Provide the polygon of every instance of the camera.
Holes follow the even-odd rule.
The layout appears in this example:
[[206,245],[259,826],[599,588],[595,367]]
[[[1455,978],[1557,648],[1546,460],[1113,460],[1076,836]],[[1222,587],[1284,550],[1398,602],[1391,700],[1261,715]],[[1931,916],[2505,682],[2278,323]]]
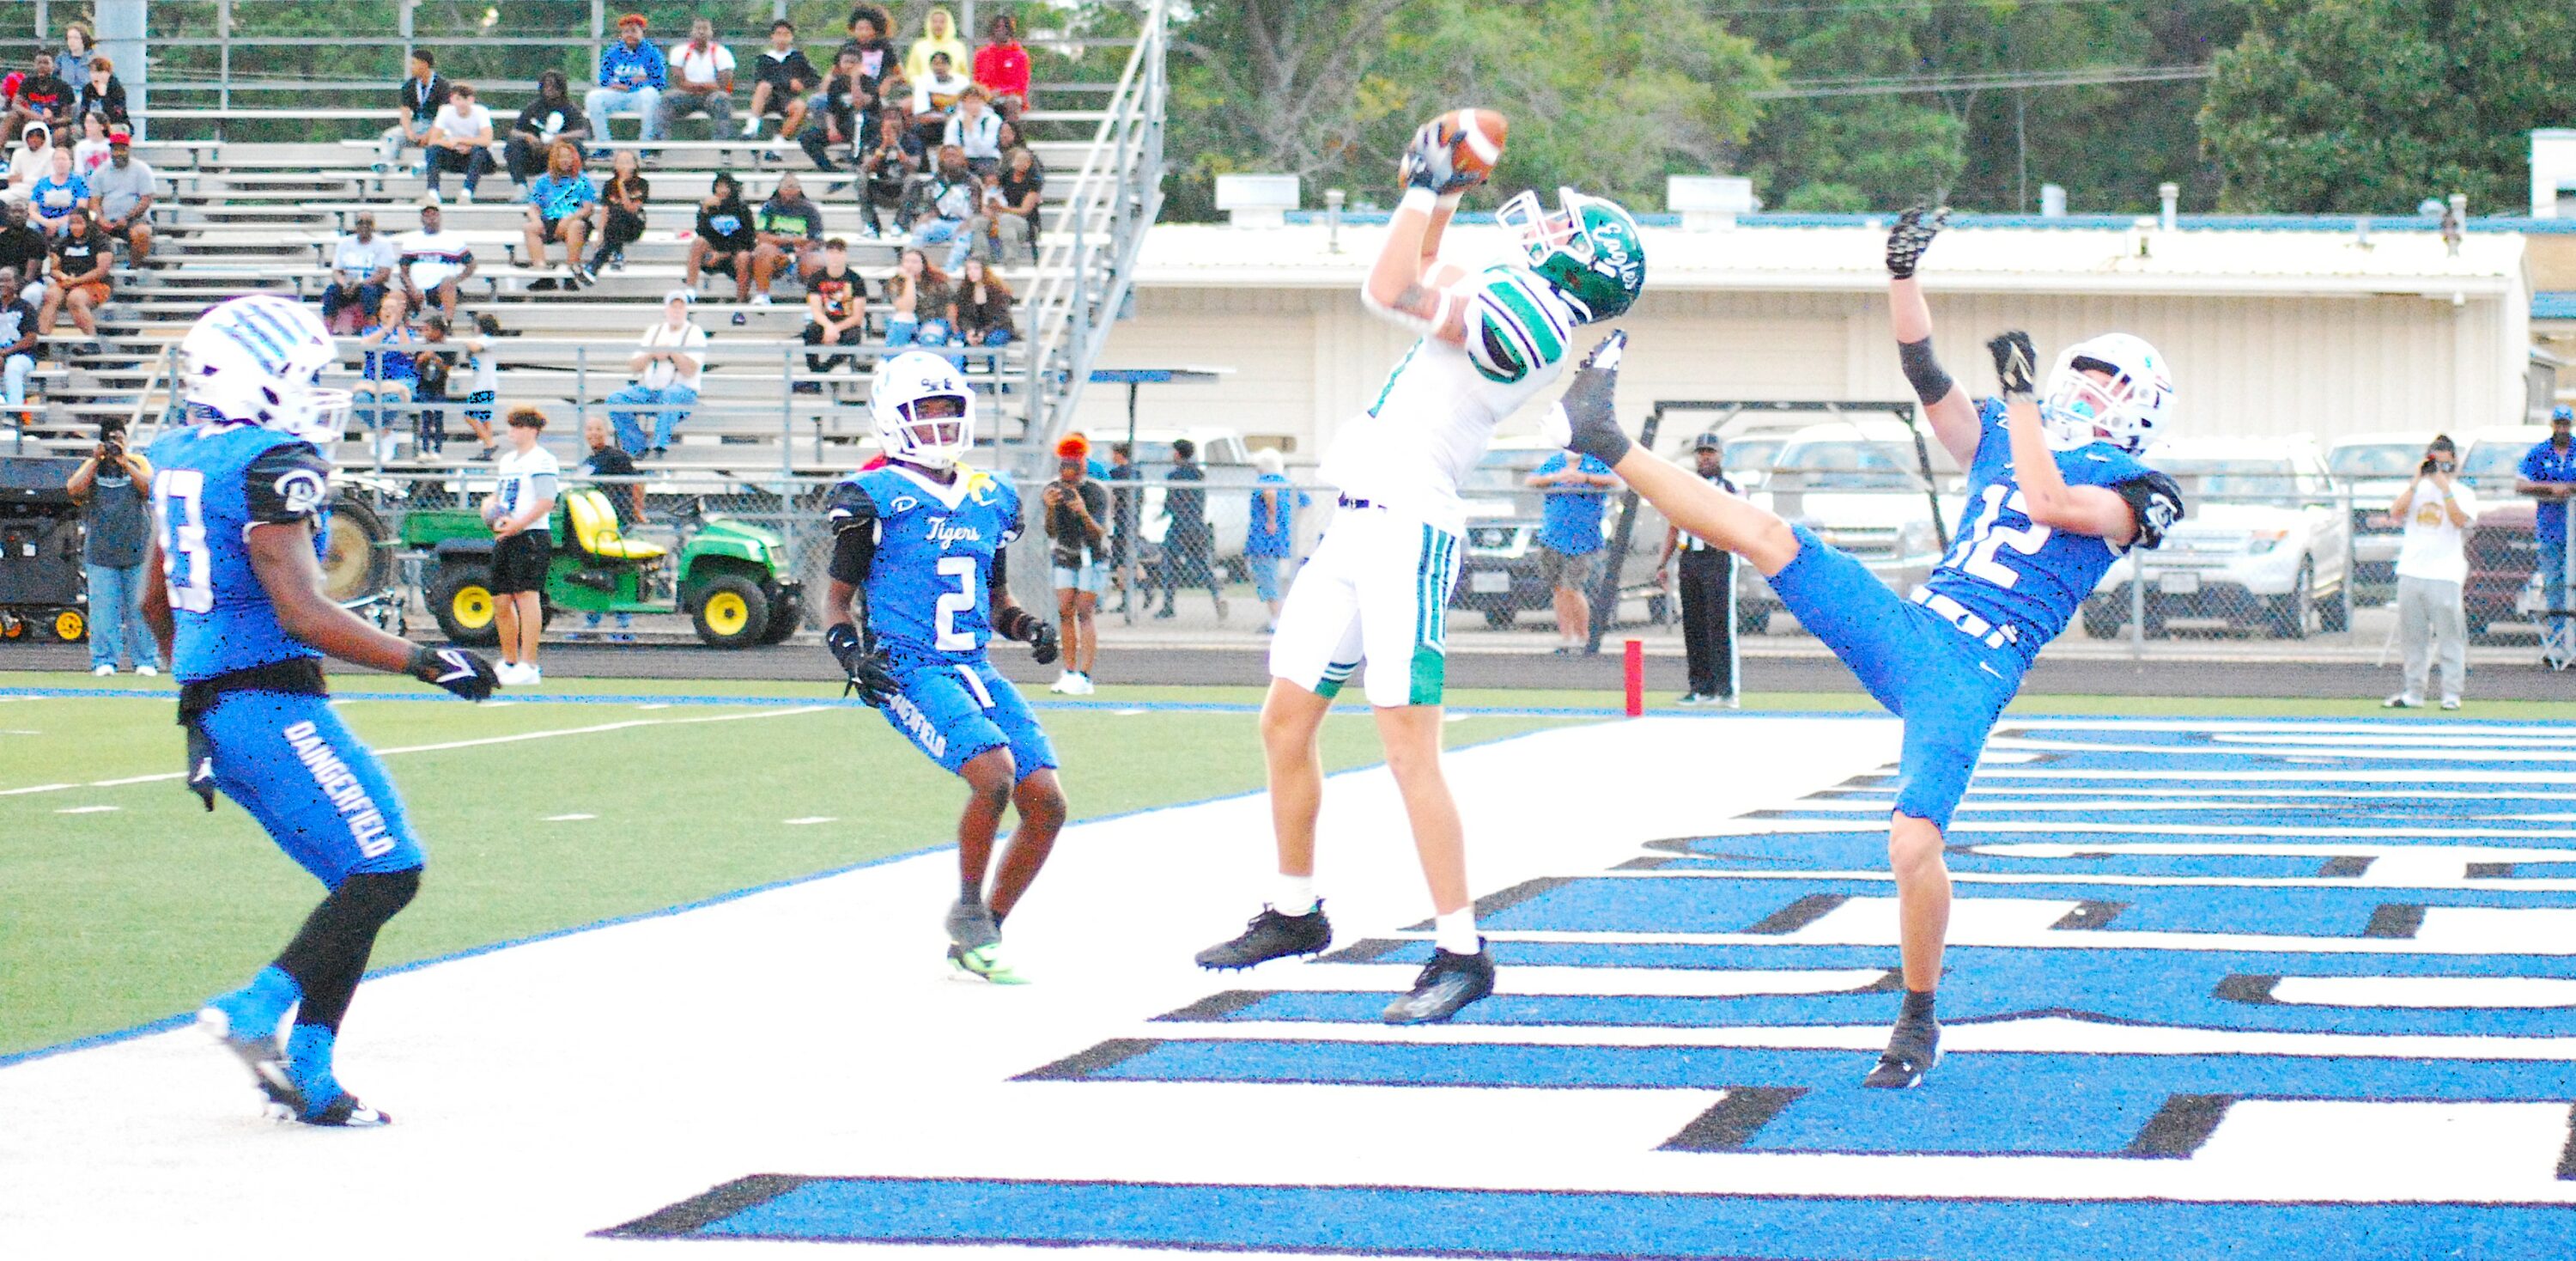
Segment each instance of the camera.
[[2436,473],[2447,475],[2455,472],[2455,463],[2450,460],[2427,457],[2422,463],[2419,469],[2419,475],[2428,475]]

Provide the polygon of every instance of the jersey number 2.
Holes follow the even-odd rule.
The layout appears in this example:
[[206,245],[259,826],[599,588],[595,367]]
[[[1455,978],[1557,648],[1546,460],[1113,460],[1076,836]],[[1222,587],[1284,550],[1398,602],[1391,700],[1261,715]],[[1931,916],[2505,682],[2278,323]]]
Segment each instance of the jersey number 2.
[[2015,488],[2007,499],[2004,487],[1991,485],[1983,491],[1984,507],[1967,537],[1960,542],[1960,551],[1951,566],[2005,590],[2016,586],[2020,573],[1996,559],[1999,551],[2007,546],[2021,555],[2034,555],[2044,547],[2052,535],[2051,528],[2034,524],[2021,527],[1996,528],[1995,524],[2003,508],[2027,515],[2023,494]]
[[212,611],[214,600],[210,571],[210,556],[202,509],[203,473],[197,469],[172,469],[158,472],[155,485],[155,512],[162,550],[162,565],[171,606],[177,610],[200,613]]
[[971,614],[978,605],[975,590],[977,562],[973,556],[948,556],[937,560],[936,571],[944,578],[955,578],[959,590],[941,593],[936,600],[935,647],[942,652],[966,652],[979,646],[974,635],[957,627],[954,620],[961,614]]

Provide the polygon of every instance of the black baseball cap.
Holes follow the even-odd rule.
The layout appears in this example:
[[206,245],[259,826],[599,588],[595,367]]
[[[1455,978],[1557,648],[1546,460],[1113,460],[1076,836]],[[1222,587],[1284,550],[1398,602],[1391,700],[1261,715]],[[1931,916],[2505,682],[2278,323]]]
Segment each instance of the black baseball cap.
[[1725,444],[1719,433],[1712,431],[1700,434],[1692,441],[1690,449],[1694,451],[1705,450],[1714,450],[1723,451]]

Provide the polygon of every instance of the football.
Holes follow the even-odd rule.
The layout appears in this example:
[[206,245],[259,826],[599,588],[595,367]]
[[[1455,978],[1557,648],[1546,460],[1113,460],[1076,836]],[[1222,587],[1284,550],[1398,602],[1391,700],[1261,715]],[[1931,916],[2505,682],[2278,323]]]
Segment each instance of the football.
[[1489,109],[1462,108],[1445,113],[1434,120],[1443,147],[1447,150],[1451,169],[1461,175],[1471,176],[1479,182],[1490,176],[1504,153],[1509,124],[1502,113]]

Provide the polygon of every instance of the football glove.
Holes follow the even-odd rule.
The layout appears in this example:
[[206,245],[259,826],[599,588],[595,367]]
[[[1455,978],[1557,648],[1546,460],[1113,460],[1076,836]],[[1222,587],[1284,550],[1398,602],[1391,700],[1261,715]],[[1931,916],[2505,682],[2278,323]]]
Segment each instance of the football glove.
[[1929,209],[1918,205],[1901,212],[1889,234],[1886,249],[1886,266],[1892,278],[1912,278],[1924,252],[1947,223],[1950,213],[1948,208]]
[[187,789],[199,797],[206,811],[211,813],[215,808],[216,784],[212,762],[213,744],[193,720],[182,723],[185,734],[186,754],[186,772],[183,782]]
[[890,659],[884,652],[868,650],[853,626],[843,623],[827,628],[825,643],[844,671],[846,677],[844,696],[856,695],[868,706],[879,707],[900,688],[892,673]]
[[415,648],[406,671],[413,677],[441,688],[470,701],[481,701],[489,698],[499,684],[497,673],[489,661],[474,653],[458,648],[433,648],[423,645]]
[[1483,174],[1457,171],[1454,167],[1450,147],[1445,141],[1439,119],[1434,119],[1418,128],[1402,157],[1399,166],[1401,181],[1405,186],[1422,188],[1440,195],[1463,192],[1484,182]]
[[1614,404],[1617,373],[1626,338],[1625,331],[1613,331],[1582,361],[1574,381],[1542,423],[1542,438],[1567,450],[1595,458],[1614,466],[1634,445],[1617,423]]
[[2016,330],[2000,334],[1987,343],[1994,360],[2002,394],[2008,399],[2029,399],[2035,396],[2035,352],[2032,340],[2026,332]]
[[1054,663],[1059,658],[1058,634],[1054,625],[1039,620],[1030,638],[1033,660],[1040,666]]

